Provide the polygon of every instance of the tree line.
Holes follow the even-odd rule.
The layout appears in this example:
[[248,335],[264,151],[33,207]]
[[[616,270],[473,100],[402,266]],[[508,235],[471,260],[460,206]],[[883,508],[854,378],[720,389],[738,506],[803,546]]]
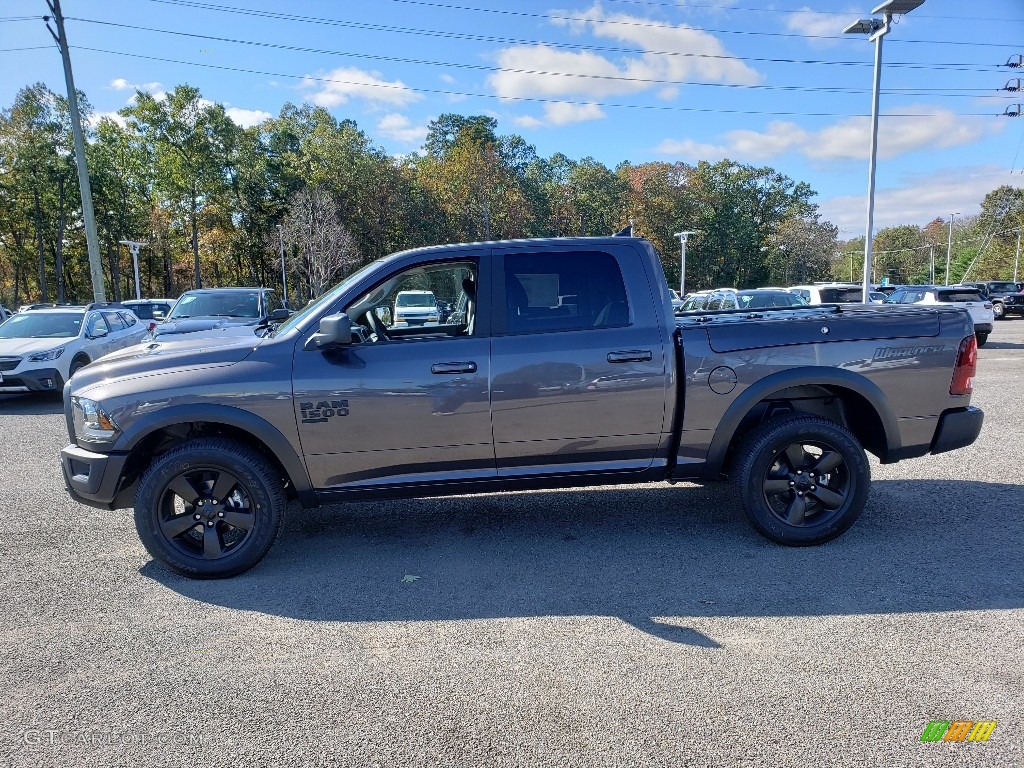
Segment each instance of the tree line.
[[[588,156],[577,161],[559,152],[545,159],[519,135],[501,135],[494,117],[443,114],[431,123],[422,151],[397,158],[374,144],[353,120],[339,120],[319,106],[285,104],[278,116],[246,129],[233,122],[221,104],[209,102],[192,86],[180,85],[161,99],[140,91],[116,121],[105,117],[88,128],[87,156],[108,298],[119,300],[135,295],[131,257],[119,240],[141,240],[140,273],[143,295],[174,297],[190,287],[235,285],[280,286],[282,250],[293,303],[302,303],[363,264],[396,250],[438,243],[549,236],[608,235],[632,223],[635,232],[651,240],[661,255],[670,286],[679,283],[679,229],[696,230],[687,243],[687,288],[776,285],[826,279],[860,279],[864,239],[841,242],[836,227],[821,218],[812,188],[772,169],[728,161],[620,163],[613,169]],[[67,99],[40,83],[23,88],[0,116],[0,303],[87,301],[92,293]],[[950,274],[957,279],[1010,278],[1018,228],[1024,223],[1024,191],[1005,185],[985,196],[981,215],[957,221]],[[900,282],[927,281],[934,249],[947,244],[948,222],[939,219],[922,228],[909,225],[882,229],[875,235],[876,275]],[[944,280],[945,250],[941,250],[936,280]],[[79,93],[80,112],[93,114],[87,97]]]

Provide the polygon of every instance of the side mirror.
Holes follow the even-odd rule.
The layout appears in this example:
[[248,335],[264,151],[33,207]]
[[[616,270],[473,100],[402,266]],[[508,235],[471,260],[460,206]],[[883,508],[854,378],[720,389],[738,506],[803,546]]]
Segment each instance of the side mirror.
[[310,336],[304,344],[304,350],[309,351],[321,350],[337,346],[346,346],[352,344],[352,321],[345,312],[321,318],[318,331]]
[[163,311],[159,310],[153,310],[153,319],[157,321],[162,321],[165,316]]
[[291,314],[289,310],[282,308],[271,310],[268,318],[270,322],[278,323],[288,319]]

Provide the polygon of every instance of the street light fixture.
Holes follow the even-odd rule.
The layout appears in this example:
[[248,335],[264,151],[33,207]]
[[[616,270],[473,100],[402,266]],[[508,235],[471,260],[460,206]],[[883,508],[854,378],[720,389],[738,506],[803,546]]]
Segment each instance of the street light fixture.
[[685,297],[685,275],[686,253],[686,245],[689,235],[696,234],[698,231],[684,231],[673,234],[680,239],[681,247],[681,263],[680,286],[679,292],[680,298]]
[[141,300],[140,282],[138,258],[140,248],[145,246],[148,243],[125,240],[120,240],[119,243],[128,246],[133,259],[134,276],[136,299]]
[[871,288],[873,219],[874,205],[875,173],[877,153],[878,113],[883,38],[889,31],[893,15],[907,14],[922,4],[925,0],[887,0],[874,9],[871,13],[883,13],[883,18],[860,19],[847,26],[843,32],[847,34],[869,34],[869,40],[875,43],[872,107],[872,121],[869,160],[869,171],[864,271],[862,285],[862,301],[866,304],[870,302],[869,293]]
[[959,215],[960,212],[950,213],[950,220],[948,240],[946,265],[945,278],[945,284],[946,286],[950,285],[950,269],[951,251],[953,227],[953,220],[955,215]]

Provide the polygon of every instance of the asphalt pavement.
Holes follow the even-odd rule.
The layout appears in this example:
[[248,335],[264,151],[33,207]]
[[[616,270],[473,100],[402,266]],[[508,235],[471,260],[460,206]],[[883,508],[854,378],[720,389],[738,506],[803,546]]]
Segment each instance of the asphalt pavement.
[[[981,354],[974,402],[987,412],[978,443],[961,451],[884,466],[872,460],[873,488],[864,516],[843,538],[818,548],[788,549],[767,542],[749,529],[728,486],[656,485],[331,506],[312,513],[293,508],[283,537],[259,567],[230,581],[196,582],[171,574],[150,560],[138,539],[129,512],[105,512],[74,504],[63,490],[57,455],[67,438],[59,402],[36,396],[0,396],[0,766],[715,766],[1024,766],[1024,318],[1000,322]],[[997,721],[988,742],[921,742],[921,733],[934,720]]]

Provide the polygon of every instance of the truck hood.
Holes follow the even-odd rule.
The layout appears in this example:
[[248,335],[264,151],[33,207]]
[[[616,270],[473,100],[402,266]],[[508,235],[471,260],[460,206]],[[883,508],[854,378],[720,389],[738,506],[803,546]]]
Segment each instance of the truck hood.
[[64,345],[75,340],[71,337],[63,338],[10,338],[0,339],[0,356],[26,356],[30,354],[47,351]]
[[250,326],[254,326],[260,322],[258,318],[225,317],[220,316],[199,316],[161,323],[156,326],[154,333],[156,338],[166,335],[183,334],[223,328],[244,328]]
[[243,335],[214,331],[204,333],[189,334],[182,337],[170,337],[171,340],[145,341],[104,356],[74,375],[74,389],[79,392],[95,383],[118,378],[127,378],[184,368],[194,369],[215,366],[232,365],[245,359],[265,340],[250,333]]

